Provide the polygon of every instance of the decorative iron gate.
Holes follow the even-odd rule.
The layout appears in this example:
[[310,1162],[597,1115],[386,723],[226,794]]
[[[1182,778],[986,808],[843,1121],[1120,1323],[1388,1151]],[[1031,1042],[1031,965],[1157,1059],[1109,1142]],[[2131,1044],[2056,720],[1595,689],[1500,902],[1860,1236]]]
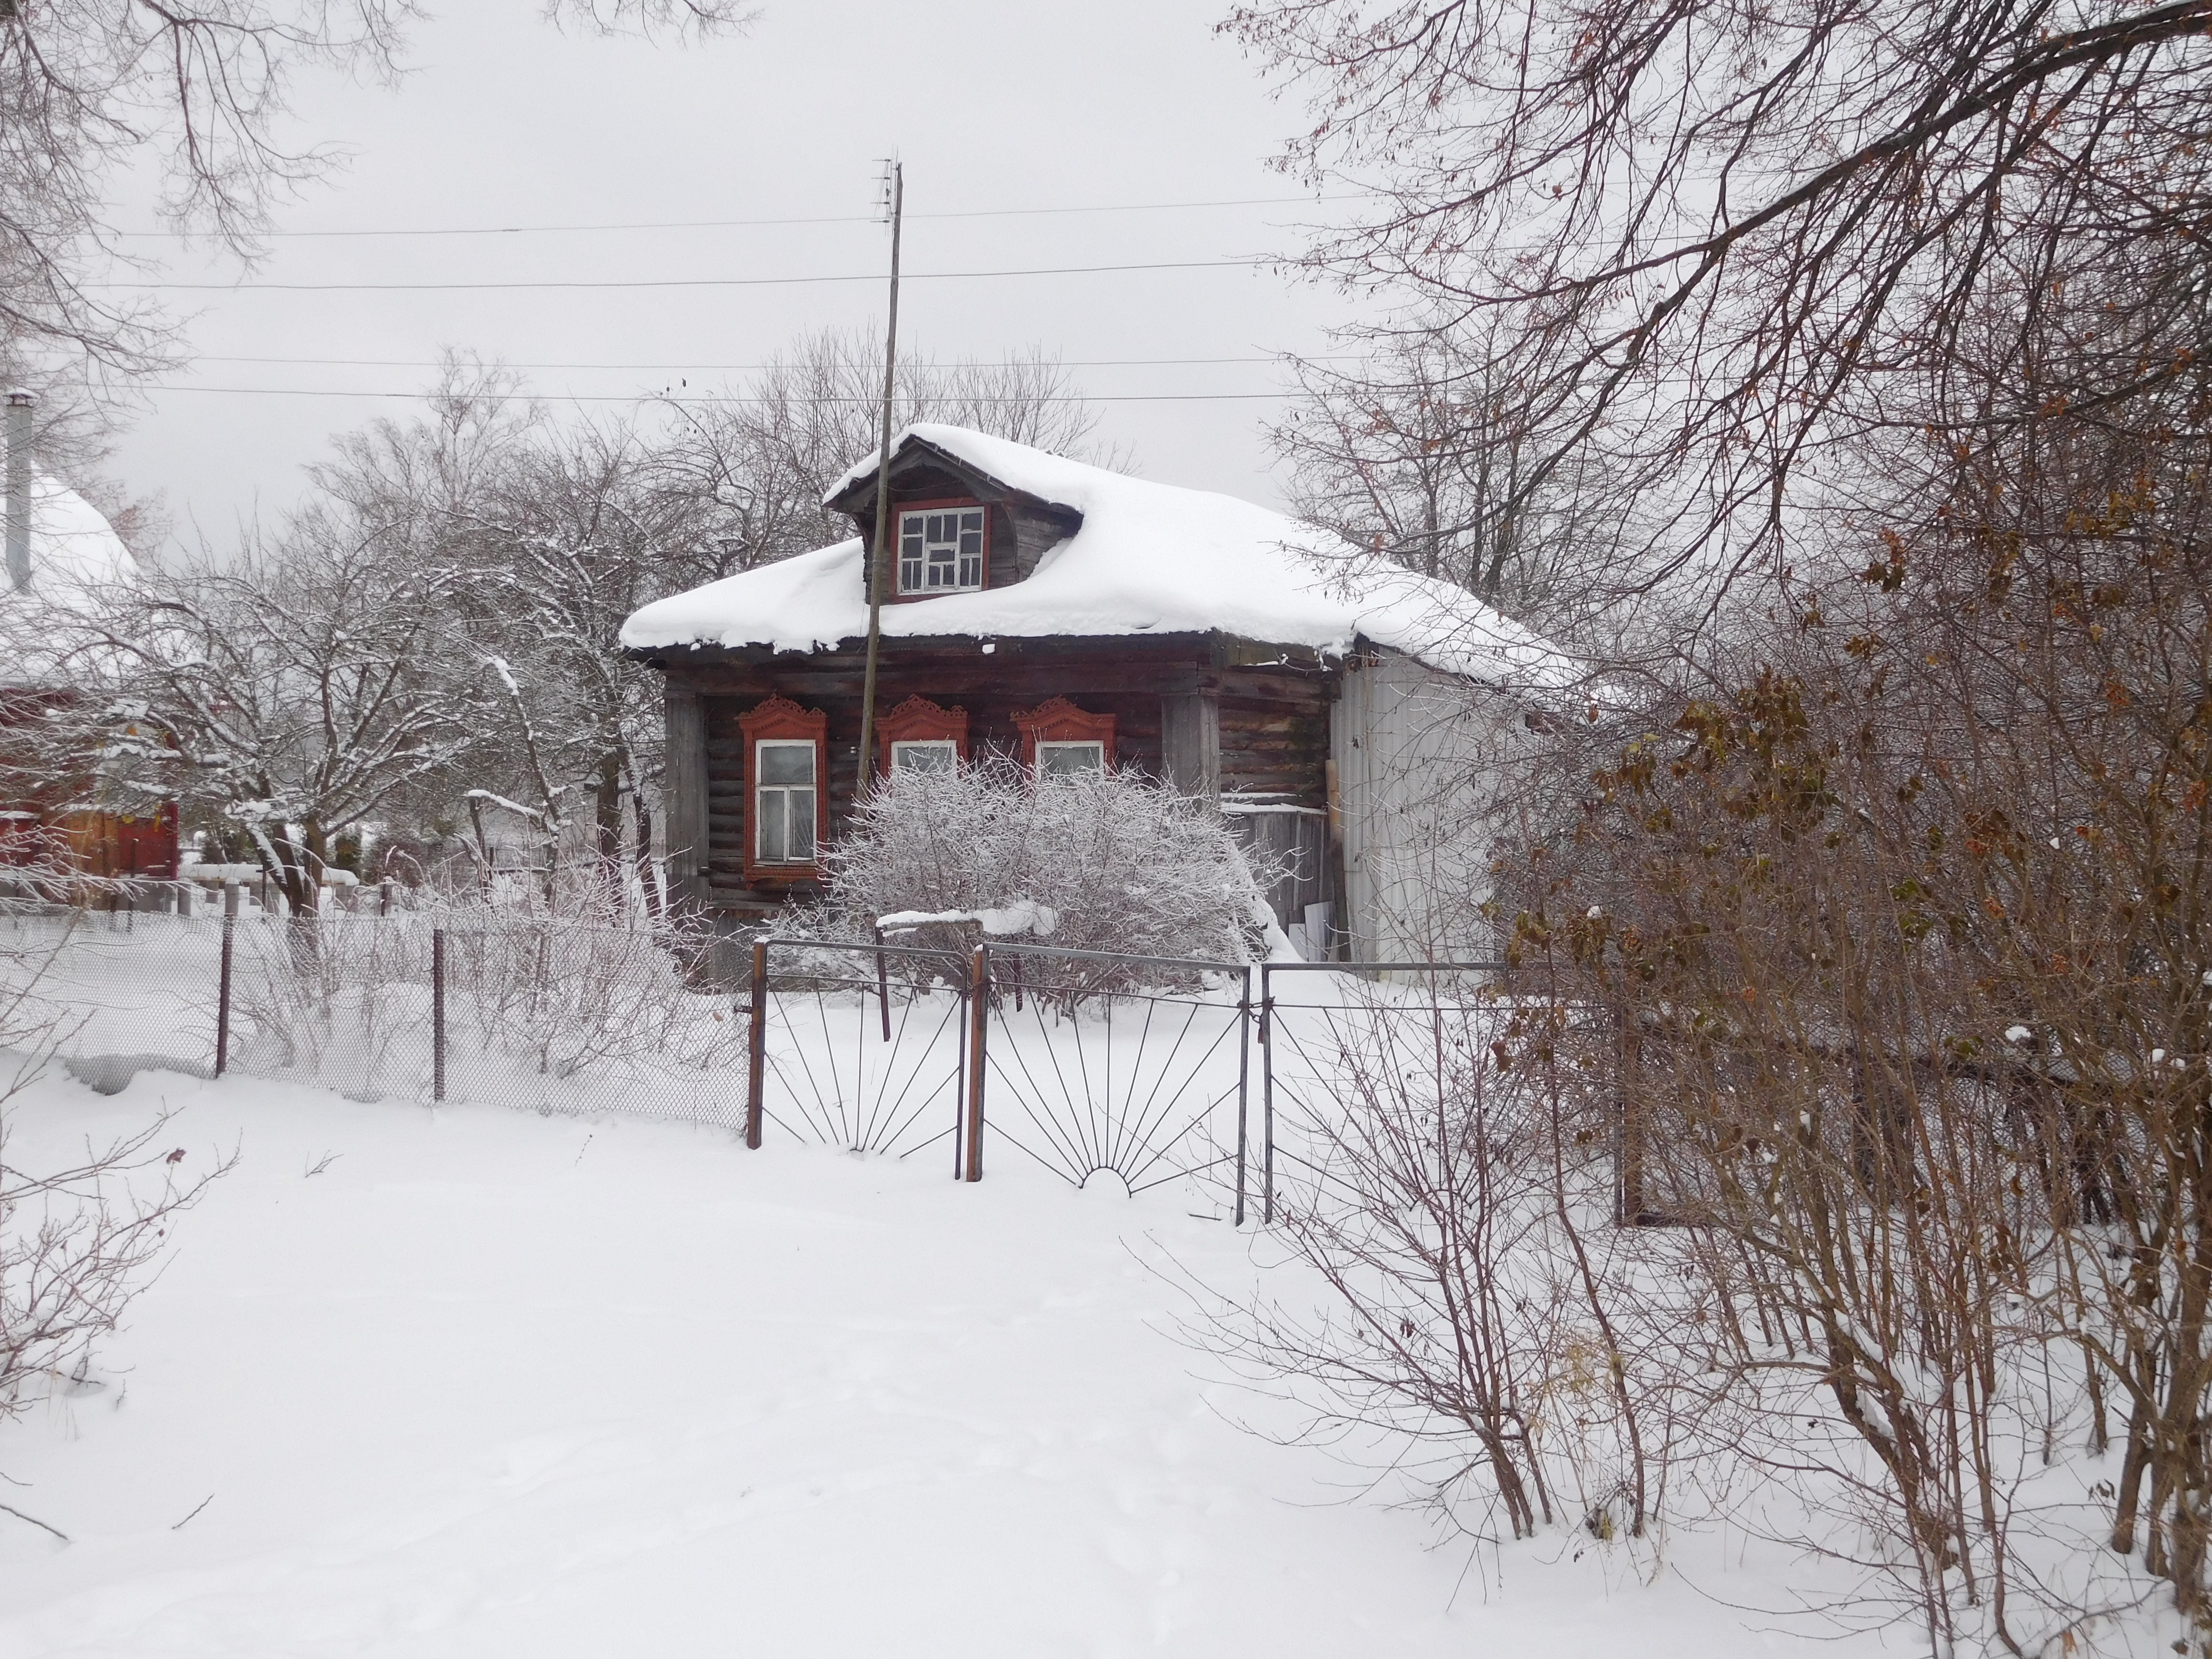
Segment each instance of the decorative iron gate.
[[[1243,964],[986,942],[966,951],[769,939],[754,946],[746,1140],[758,1147],[768,1124],[797,1138],[903,1157],[948,1144],[956,1178],[981,1180],[987,1146],[1003,1145],[1079,1188],[1105,1174],[1132,1194],[1179,1182],[1241,1226],[1252,1209],[1273,1219],[1279,1155],[1316,1180],[1327,1173],[1302,1152],[1340,1102],[1335,1079],[1348,1046],[1387,1052],[1411,1030],[1465,1024],[1486,1006],[1481,987],[1505,971],[1502,962]],[[1334,975],[1335,997],[1280,1001],[1278,986],[1312,975]],[[1374,983],[1384,975],[1413,981],[1419,990]]]

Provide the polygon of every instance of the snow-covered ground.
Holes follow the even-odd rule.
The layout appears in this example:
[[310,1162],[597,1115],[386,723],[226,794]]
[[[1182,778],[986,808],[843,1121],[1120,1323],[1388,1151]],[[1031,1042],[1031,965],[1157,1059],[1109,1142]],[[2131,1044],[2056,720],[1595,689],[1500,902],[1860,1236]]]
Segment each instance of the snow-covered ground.
[[[9,1162],[33,1167],[173,1108],[171,1139],[198,1165],[237,1146],[240,1163],[177,1228],[173,1262],[102,1352],[94,1382],[0,1428],[3,1501],[69,1534],[69,1544],[0,1514],[0,1654],[178,1655],[800,1655],[1613,1656],[1710,1659],[1795,1650],[1812,1631],[1746,1609],[1787,1606],[1792,1589],[1839,1588],[1830,1570],[1716,1535],[1674,1537],[1662,1557],[1566,1529],[1502,1551],[1450,1540],[1339,1454],[1274,1443],[1245,1426],[1287,1427],[1176,1334],[1179,1271],[1231,1288],[1255,1273],[1253,1237],[1190,1215],[1172,1189],[1133,1200],[1080,1192],[1013,1158],[972,1188],[927,1167],[783,1145],[750,1153],[726,1132],[695,1125],[356,1102],[287,1085],[145,1073],[113,1098],[57,1079],[17,1100]],[[1915,1650],[1904,1632],[1823,1646],[1836,1656]]]

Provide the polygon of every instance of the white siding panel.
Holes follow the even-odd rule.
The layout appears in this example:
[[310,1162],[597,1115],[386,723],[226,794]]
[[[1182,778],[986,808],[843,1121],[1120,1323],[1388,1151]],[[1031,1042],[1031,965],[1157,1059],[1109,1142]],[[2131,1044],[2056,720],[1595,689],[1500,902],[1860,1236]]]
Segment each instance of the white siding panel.
[[1475,908],[1490,896],[1492,835],[1489,809],[1498,795],[1499,768],[1510,764],[1523,730],[1518,708],[1500,694],[1434,671],[1401,653],[1387,651],[1348,668],[1332,719],[1331,752],[1335,765],[1351,943],[1355,957],[1368,960],[1485,959],[1496,955],[1499,942]]

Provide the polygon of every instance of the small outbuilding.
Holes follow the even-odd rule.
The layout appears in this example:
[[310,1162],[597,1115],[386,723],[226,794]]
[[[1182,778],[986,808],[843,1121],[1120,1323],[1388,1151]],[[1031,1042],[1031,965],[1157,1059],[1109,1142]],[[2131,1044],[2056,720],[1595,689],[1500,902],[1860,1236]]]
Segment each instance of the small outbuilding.
[[[1267,896],[1291,942],[1308,956],[1397,960],[1488,950],[1491,940],[1468,936],[1466,895],[1484,883],[1483,861],[1457,834],[1543,711],[1573,698],[1584,672],[1564,653],[1452,585],[1410,574],[1306,523],[1230,496],[1154,483],[959,428],[918,423],[894,441],[875,729],[878,773],[952,763],[994,749],[1043,774],[1105,766],[1137,768],[1221,811],[1241,836],[1288,872]],[[667,866],[678,894],[717,913],[755,917],[819,886],[822,854],[849,817],[858,779],[867,612],[864,562],[875,523],[878,459],[871,455],[834,486],[825,504],[854,520],[858,538],[646,605],[626,622],[623,645],[665,674]]]

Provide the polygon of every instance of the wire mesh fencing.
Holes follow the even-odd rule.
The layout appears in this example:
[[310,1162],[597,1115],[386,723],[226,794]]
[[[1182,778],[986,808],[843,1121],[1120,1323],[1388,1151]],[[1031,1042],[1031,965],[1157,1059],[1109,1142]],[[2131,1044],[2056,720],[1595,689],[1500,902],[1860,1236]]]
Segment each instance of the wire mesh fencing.
[[359,1100],[477,1101],[574,1115],[607,1110],[738,1127],[744,1120],[744,1024],[730,996],[687,980],[682,955],[655,933],[492,911],[457,921],[428,915],[166,915],[51,908],[0,914],[0,990],[18,1007],[17,1024],[39,1029],[66,1068],[97,1088],[118,1088],[143,1069],[252,1076],[327,1087]]
[[1285,1201],[1311,1210],[1371,1200],[1370,1142],[1386,1120],[1432,1118],[1443,1108],[1483,1098],[1498,1061],[1492,1046],[1505,1030],[1514,1004],[1508,964],[1492,960],[1435,963],[1267,963],[1260,969],[1262,1008],[1258,1201],[1261,1221],[1273,1223]]
[[204,1077],[214,1073],[222,936],[219,921],[174,915],[33,904],[0,905],[0,1048],[24,1057],[49,1051],[96,1089],[118,1090],[138,1070],[155,1067]]
[[965,949],[779,939],[755,941],[735,986],[712,972],[729,957],[680,935],[511,912],[191,915],[18,906],[0,910],[0,1049],[29,1030],[86,1083],[113,1091],[145,1069],[250,1076],[328,1087],[356,1100],[469,1101],[577,1115],[605,1112],[688,1121],[865,1153],[935,1160],[962,1180],[981,1180],[987,1158],[1018,1158],[1079,1188],[1104,1178],[1131,1194],[1174,1188],[1208,1213],[1273,1222],[1283,1202],[1328,1202],[1357,1120],[1474,1090],[1511,1006],[1502,963],[1235,964],[982,941]]

